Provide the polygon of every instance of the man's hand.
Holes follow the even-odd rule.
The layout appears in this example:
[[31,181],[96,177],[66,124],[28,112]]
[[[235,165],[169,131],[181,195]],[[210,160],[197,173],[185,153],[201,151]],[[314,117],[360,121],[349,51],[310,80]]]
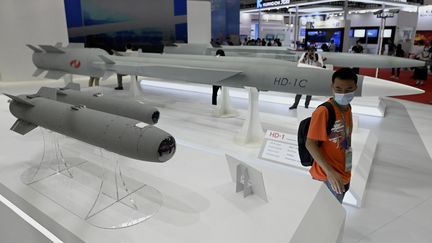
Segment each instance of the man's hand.
[[331,185],[332,189],[338,194],[343,194],[345,191],[345,189],[341,175],[340,175],[333,170],[330,170],[326,172],[327,176],[327,179]]

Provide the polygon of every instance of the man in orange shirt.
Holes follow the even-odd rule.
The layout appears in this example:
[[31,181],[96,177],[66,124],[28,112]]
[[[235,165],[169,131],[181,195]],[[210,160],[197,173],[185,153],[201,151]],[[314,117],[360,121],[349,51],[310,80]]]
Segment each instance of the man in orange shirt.
[[311,176],[317,180],[323,181],[341,204],[345,194],[349,187],[351,177],[352,157],[351,141],[352,127],[352,115],[350,103],[357,88],[357,76],[351,68],[343,68],[333,73],[331,89],[333,90],[334,96],[328,100],[333,106],[336,115],[334,124],[329,135],[327,132],[327,125],[329,118],[329,113],[327,108],[323,106],[318,107],[312,115],[306,143],[306,147],[314,159],[310,172]]

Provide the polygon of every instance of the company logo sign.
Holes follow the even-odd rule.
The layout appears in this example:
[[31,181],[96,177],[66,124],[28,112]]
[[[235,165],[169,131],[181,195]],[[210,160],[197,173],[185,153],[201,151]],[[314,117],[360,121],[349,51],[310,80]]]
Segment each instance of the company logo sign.
[[257,8],[262,8],[271,7],[275,6],[286,5],[290,4],[290,0],[281,0],[266,2],[262,0],[257,0]]
[[70,61],[69,65],[74,68],[78,69],[81,65],[80,61],[75,59],[75,60]]

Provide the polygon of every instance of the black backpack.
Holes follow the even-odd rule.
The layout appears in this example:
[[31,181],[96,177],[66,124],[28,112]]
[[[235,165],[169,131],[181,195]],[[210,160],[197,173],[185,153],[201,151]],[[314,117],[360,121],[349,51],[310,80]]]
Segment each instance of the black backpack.
[[[314,160],[310,153],[309,152],[306,147],[306,142],[309,128],[311,120],[311,117],[308,117],[300,122],[298,130],[298,148],[301,164],[306,167],[311,166],[312,166]],[[322,104],[318,107],[322,106],[326,107],[329,113],[329,119],[327,123],[327,134],[329,135],[335,123],[336,115],[333,105],[329,102],[326,102]],[[322,143],[323,142],[319,142],[319,147]]]

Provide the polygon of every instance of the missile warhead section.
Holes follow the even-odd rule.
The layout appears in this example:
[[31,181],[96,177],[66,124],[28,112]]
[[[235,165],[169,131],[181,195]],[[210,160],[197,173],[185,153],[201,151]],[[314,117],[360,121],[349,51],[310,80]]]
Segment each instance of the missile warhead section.
[[82,105],[71,105],[40,97],[34,97],[22,95],[18,96],[6,95],[12,99],[10,103],[10,112],[18,119],[12,127],[11,130],[23,135],[39,126],[93,145],[127,157],[139,160],[162,163],[167,161],[175,154],[176,148],[175,138],[166,132],[158,128],[133,119],[89,109]]

